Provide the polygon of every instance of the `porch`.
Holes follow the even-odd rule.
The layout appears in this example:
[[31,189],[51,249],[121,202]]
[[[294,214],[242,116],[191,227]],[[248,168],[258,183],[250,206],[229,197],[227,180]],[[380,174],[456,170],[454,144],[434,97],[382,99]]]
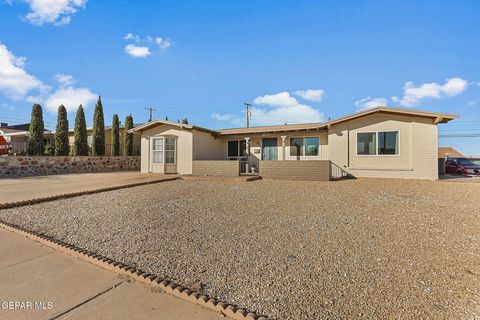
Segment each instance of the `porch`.
[[254,163],[242,160],[193,160],[192,172],[193,176],[214,176],[223,177],[258,176],[267,179],[318,181],[328,181],[342,178],[347,176],[346,172],[338,167],[328,160],[317,160],[303,161],[287,160],[283,161],[269,160],[259,160]]

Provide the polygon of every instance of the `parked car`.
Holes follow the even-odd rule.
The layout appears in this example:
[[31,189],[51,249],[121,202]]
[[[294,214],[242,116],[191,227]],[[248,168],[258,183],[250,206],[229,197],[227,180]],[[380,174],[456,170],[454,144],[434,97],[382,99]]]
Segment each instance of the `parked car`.
[[11,145],[7,142],[3,136],[0,136],[0,155],[8,155],[11,149],[12,149]]
[[463,158],[457,157],[459,158],[448,158],[446,162],[446,173],[462,175],[476,175],[480,176],[480,158]]

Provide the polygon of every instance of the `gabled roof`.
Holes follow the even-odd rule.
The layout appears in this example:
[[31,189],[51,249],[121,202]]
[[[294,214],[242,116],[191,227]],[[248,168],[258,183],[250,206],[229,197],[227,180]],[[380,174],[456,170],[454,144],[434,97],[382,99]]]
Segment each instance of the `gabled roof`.
[[453,148],[451,147],[439,147],[438,150],[438,156],[439,158],[450,157],[462,157],[465,156]]
[[207,132],[213,135],[224,136],[229,135],[248,134],[297,131],[322,130],[329,129],[333,125],[359,118],[376,113],[381,113],[399,115],[420,117],[433,119],[432,120],[434,124],[445,123],[459,117],[457,114],[451,114],[431,112],[401,108],[395,108],[379,106],[371,109],[359,112],[326,122],[322,123],[313,123],[291,124],[267,126],[261,126],[245,128],[234,128],[228,129],[212,130],[188,124],[173,122],[165,120],[155,120],[129,130],[129,132],[141,132],[159,125],[170,125],[179,127],[183,129],[194,129]]
[[160,125],[169,125],[178,127],[182,129],[192,130],[193,129],[206,132],[214,135],[218,135],[219,133],[217,131],[189,124],[174,122],[166,120],[154,120],[149,122],[135,127],[129,130],[130,133],[141,132]]
[[435,124],[442,123],[446,123],[450,121],[459,117],[459,115],[455,114],[448,114],[444,113],[430,112],[418,110],[414,110],[402,108],[396,108],[380,106],[378,107],[359,112],[349,115],[333,120],[327,122],[322,125],[329,127],[332,125],[358,118],[368,115],[376,113],[382,113],[402,115],[411,116],[424,117],[433,119]]
[[322,123],[291,124],[271,126],[264,126],[245,128],[223,129],[217,131],[222,135],[244,134],[251,133],[281,132],[307,130],[313,130],[328,129],[333,125],[358,118],[377,113],[382,113],[402,115],[422,117],[431,118],[435,124],[441,123],[445,123],[458,117],[456,114],[449,114],[430,112],[400,108],[384,107],[381,106],[371,109],[359,112],[326,122]]
[[0,134],[10,134],[12,133],[27,132],[23,130],[12,129],[8,128],[0,127]]

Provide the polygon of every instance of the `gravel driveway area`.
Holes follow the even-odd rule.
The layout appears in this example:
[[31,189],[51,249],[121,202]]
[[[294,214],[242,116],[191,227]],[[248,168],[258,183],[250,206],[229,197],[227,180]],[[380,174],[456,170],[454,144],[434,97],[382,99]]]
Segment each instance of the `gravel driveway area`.
[[337,182],[260,181],[246,183],[176,181],[102,193],[19,208],[0,211],[0,219],[32,229],[123,262],[133,264],[146,271],[172,279],[176,282],[254,311],[280,319],[388,318],[393,319],[419,318],[440,319],[477,319],[480,315],[480,184],[398,180],[360,179]]

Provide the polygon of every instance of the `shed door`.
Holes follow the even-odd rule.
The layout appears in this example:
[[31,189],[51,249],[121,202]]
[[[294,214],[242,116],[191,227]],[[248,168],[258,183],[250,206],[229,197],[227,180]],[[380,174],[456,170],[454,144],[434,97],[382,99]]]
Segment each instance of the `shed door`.
[[278,154],[277,156],[278,151],[277,144],[277,139],[275,138],[264,138],[262,141],[262,160],[278,160]]

